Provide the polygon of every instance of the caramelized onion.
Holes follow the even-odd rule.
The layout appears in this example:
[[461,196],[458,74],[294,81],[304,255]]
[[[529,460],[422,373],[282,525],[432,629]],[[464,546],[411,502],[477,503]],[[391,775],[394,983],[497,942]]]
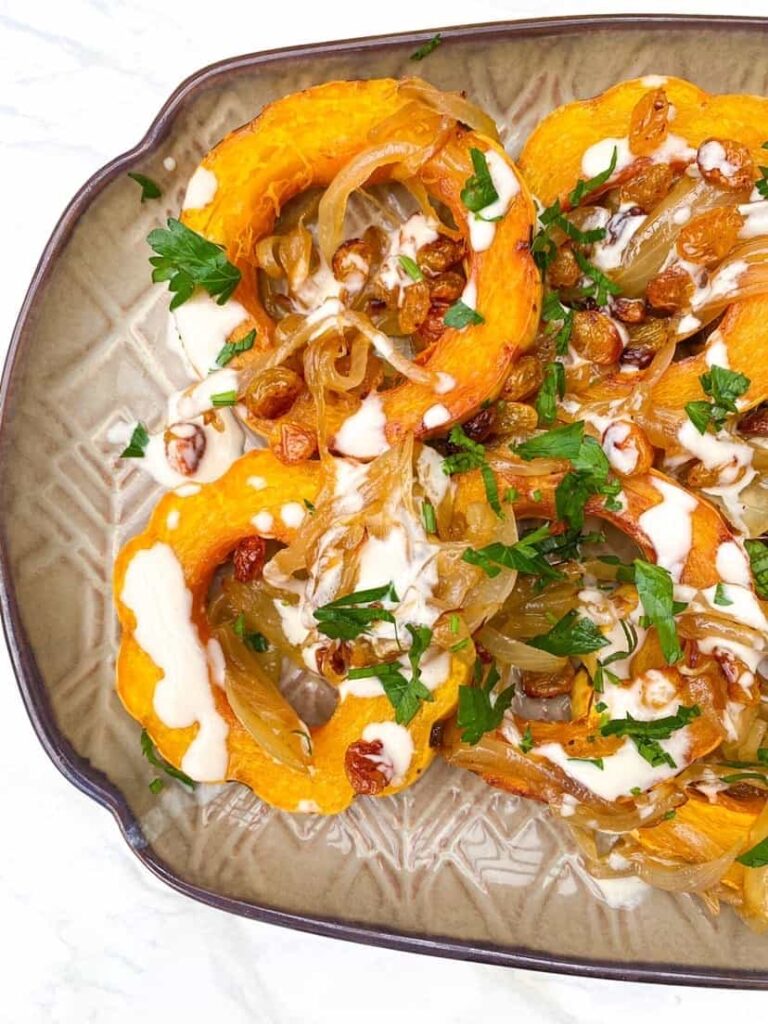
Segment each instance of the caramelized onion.
[[441,114],[451,118],[498,142],[500,138],[496,124],[493,118],[476,105],[472,103],[459,93],[442,91],[424,80],[415,77],[403,79],[399,85],[399,91],[404,95],[417,99]]
[[556,672],[563,668],[568,659],[547,653],[518,640],[506,636],[487,624],[478,632],[478,639],[489,653],[500,662],[523,670],[539,672]]

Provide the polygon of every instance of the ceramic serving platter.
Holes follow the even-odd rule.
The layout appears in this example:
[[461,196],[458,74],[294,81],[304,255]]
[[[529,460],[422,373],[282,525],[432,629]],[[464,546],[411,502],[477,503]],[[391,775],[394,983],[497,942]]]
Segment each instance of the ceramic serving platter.
[[[442,89],[463,89],[496,118],[512,155],[540,118],[560,103],[595,94],[619,80],[651,73],[680,75],[711,91],[767,93],[766,22],[754,20],[627,17],[525,22],[444,30],[442,45],[418,65],[408,57],[431,33],[311,46],[226,60],[192,76],[171,96],[140,145],[96,173],[67,208],[43,255],[20,315],[3,376],[0,417],[0,580],[5,629],[23,698],[44,748],[68,779],[111,811],[132,851],[170,886],[216,907],[294,928],[408,950],[547,970],[644,980],[768,987],[768,940],[750,933],[729,909],[714,918],[693,898],[652,891],[634,908],[613,908],[582,868],[561,824],[540,806],[489,788],[473,776],[436,764],[419,784],[392,799],[361,799],[339,817],[292,816],[269,809],[240,785],[200,786],[193,795],[174,785],[154,797],[147,787],[153,771],[141,756],[138,727],[123,711],[112,688],[117,635],[110,590],[113,556],[124,540],[143,525],[157,496],[157,487],[130,462],[120,462],[106,436],[114,422],[138,417],[153,426],[164,395],[184,382],[166,342],[167,290],[150,284],[146,234],[180,206],[186,181],[205,151],[228,131],[253,117],[265,103],[295,90],[331,79],[421,74]],[[141,206],[127,170],[140,170],[161,183],[164,198]],[[169,155],[177,162],[172,173],[163,164]]]

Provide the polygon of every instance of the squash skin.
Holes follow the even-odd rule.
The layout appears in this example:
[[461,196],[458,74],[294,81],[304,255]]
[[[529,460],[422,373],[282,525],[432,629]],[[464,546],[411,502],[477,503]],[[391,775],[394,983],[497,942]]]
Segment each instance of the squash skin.
[[[663,500],[653,482],[657,479],[677,488],[680,484],[653,470],[648,473],[622,479],[622,488],[626,501],[623,511],[613,512],[606,509],[600,496],[590,498],[585,512],[605,520],[627,533],[639,546],[648,560],[656,561],[655,550],[639,524],[639,516]],[[699,500],[699,504],[692,514],[692,546],[681,575],[681,583],[700,589],[714,585],[719,579],[715,565],[715,552],[718,544],[734,539],[733,533],[715,508],[706,501]],[[582,714],[566,723],[528,722],[534,743],[556,742],[574,744],[570,749],[575,756],[608,756],[621,745],[615,739],[598,737],[597,742],[589,743],[586,736],[596,731],[600,718],[591,700],[581,701]],[[706,708],[719,712],[725,708],[726,692],[724,681],[711,692],[705,680],[685,681],[680,703],[699,703],[705,712],[689,724],[691,740],[690,759],[694,760],[706,756],[722,742],[724,732],[707,713]],[[513,507],[518,518],[529,517],[546,520],[555,520],[555,490],[563,474],[557,473],[542,477],[525,477],[497,471],[496,476],[500,493],[512,486],[519,492]],[[509,765],[502,776],[493,768],[479,772],[487,783],[528,798],[551,802],[552,794],[538,782],[514,775]],[[474,501],[482,500],[484,486],[478,474],[470,473],[459,483],[455,508],[459,513]],[[452,723],[447,732],[453,734],[447,760],[462,767],[461,751],[472,749],[456,742],[457,732]],[[509,744],[499,730],[490,737],[495,745]],[[592,800],[598,807],[611,806],[595,795]],[[538,762],[534,749],[528,758]],[[749,702],[760,699],[756,692]]]
[[[581,158],[586,149],[603,138],[627,136],[632,110],[641,97],[657,88],[640,78],[620,83],[596,97],[567,104],[553,111],[539,123],[527,140],[518,163],[532,191],[546,207],[559,197],[566,207],[568,194],[581,176]],[[669,130],[696,147],[711,136],[739,141],[748,147],[756,165],[766,162],[762,144],[768,137],[768,98],[740,94],[712,95],[684,80],[668,76],[663,87],[676,113]],[[752,380],[749,390],[740,400],[740,409],[746,410],[761,403],[768,395],[768,362],[758,356],[768,321],[768,297],[757,297],[730,305],[715,335],[727,348],[730,369],[744,373]],[[703,398],[699,377],[709,369],[705,351],[671,365],[651,390],[652,404],[667,408],[682,408],[685,403]],[[642,371],[628,380],[619,373],[597,385],[593,396],[614,400],[628,396],[645,375]]]
[[[183,499],[171,491],[158,502],[146,528],[123,547],[115,563],[114,598],[123,633],[117,660],[116,689],[127,711],[146,729],[163,757],[178,768],[199,727],[169,728],[156,715],[153,702],[155,688],[162,672],[135,640],[135,614],[120,601],[126,572],[133,555],[160,542],[170,545],[183,568],[186,583],[193,596],[192,617],[203,645],[211,635],[205,612],[205,602],[213,574],[242,538],[258,533],[250,521],[258,512],[269,511],[275,521],[271,536],[287,544],[296,532],[284,525],[278,512],[285,502],[314,501],[321,487],[321,466],[317,461],[287,467],[267,451],[255,451],[240,458],[221,479],[203,486],[197,494]],[[356,795],[344,771],[346,747],[358,739],[369,722],[394,721],[394,709],[386,697],[360,698],[348,695],[325,725],[312,729],[314,775],[308,776],[275,763],[242,727],[231,710],[222,689],[211,682],[218,712],[229,725],[227,779],[244,783],[269,804],[289,812],[310,808],[324,814],[338,813],[348,806]],[[449,678],[433,691],[434,701],[425,703],[409,726],[415,750],[406,777],[398,785],[385,788],[380,795],[387,796],[411,785],[427,768],[436,754],[428,743],[433,723],[454,711],[459,685],[467,679],[468,667],[454,656]],[[252,475],[262,477],[268,485],[258,491],[247,482]],[[167,523],[169,513],[179,511],[177,528],[169,529]]]
[[[274,326],[258,300],[255,269],[248,259],[256,242],[272,231],[278,213],[287,200],[307,188],[327,186],[345,163],[372,144],[369,133],[413,102],[399,92],[397,80],[330,82],[271,103],[252,122],[231,133],[203,158],[202,166],[216,175],[219,187],[211,203],[201,209],[185,209],[181,219],[193,230],[226,247],[230,259],[238,265],[243,276],[235,295],[252,317],[233,332],[233,340],[256,327],[257,345],[232,366],[245,365],[271,344]],[[468,252],[467,278],[477,281],[477,306],[486,323],[446,331],[422,361],[432,371],[450,374],[458,385],[447,394],[437,395],[429,386],[407,382],[382,394],[388,440],[393,444],[409,431],[420,437],[429,433],[422,423],[425,412],[437,404],[445,406],[451,417],[440,430],[470,415],[481,402],[498,394],[511,362],[530,347],[535,335],[540,310],[541,284],[528,248],[536,216],[527,188],[515,170],[520,187],[503,219],[497,223],[493,244],[484,252]],[[468,237],[467,211],[459,194],[473,171],[469,149],[494,150],[515,169],[501,146],[484,136],[457,126],[417,174],[430,193],[449,207],[461,233]],[[433,140],[437,117],[413,118],[397,129],[396,138],[424,146]],[[377,181],[390,180],[396,172],[386,167],[374,176]]]

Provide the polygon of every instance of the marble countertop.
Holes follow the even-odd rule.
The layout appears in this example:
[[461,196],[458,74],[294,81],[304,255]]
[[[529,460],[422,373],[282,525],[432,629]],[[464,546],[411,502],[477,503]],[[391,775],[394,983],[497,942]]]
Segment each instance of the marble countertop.
[[[0,718],[6,730],[0,748],[0,797],[4,814],[0,855],[0,934],[4,940],[0,1012],[1,1022],[125,1022],[150,1017],[193,1021],[258,1022],[377,1022],[414,1019],[417,1004],[446,1024],[478,1016],[486,1023],[523,1017],[526,1023],[669,1019],[682,1008],[702,1024],[722,1020],[728,1006],[745,1018],[766,1005],[761,993],[711,991],[587,981],[428,958],[342,943],[242,920],[194,903],[161,884],[131,855],[108,814],[68,784],[44,755],[25,716],[4,647],[0,652]],[[109,158],[133,145],[176,84],[198,67],[234,53],[325,39],[518,17],[616,11],[622,3],[493,0],[389,1],[382,5],[293,3],[282,18],[278,6],[264,19],[255,0],[220,0],[211,5],[149,0],[0,0],[0,139],[4,188],[0,345],[5,345],[39,254],[62,208],[81,183]],[[645,3],[645,12],[725,13],[722,2]],[[763,14],[765,4],[740,0],[738,14]]]

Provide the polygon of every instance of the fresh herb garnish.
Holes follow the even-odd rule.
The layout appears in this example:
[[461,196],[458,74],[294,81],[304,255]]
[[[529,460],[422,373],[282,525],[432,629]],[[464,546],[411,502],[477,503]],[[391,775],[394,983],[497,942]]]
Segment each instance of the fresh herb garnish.
[[768,836],[759,842],[754,846],[736,858],[737,862],[749,868],[759,868],[768,865]]
[[352,593],[339,598],[316,609],[313,614],[318,623],[317,630],[332,639],[351,640],[366,632],[373,623],[381,621],[395,625],[395,619],[392,612],[372,605],[383,600],[391,602],[400,602],[392,582],[382,586]]
[[237,404],[238,396],[236,390],[228,390],[230,391],[221,392],[211,395],[211,403],[214,408],[229,407]]
[[442,42],[442,37],[440,32],[438,32],[414,51],[409,58],[414,61],[420,61],[433,52]]
[[569,757],[567,761],[582,762],[591,764],[604,771],[604,761],[602,757],[597,758],[577,757]]
[[[500,678],[496,665],[492,663],[488,670],[484,681],[477,681],[475,686],[460,685],[457,723],[462,732],[461,736],[462,742],[473,745],[478,743],[482,735],[499,727],[515,693],[514,683],[507,687],[497,695],[496,699],[492,701],[492,693]],[[478,661],[475,666],[481,666],[476,674],[482,679],[482,663]]]
[[235,342],[227,342],[219,352],[216,358],[216,364],[220,367],[224,367],[237,355],[250,350],[253,346],[257,331],[253,329],[241,339]]
[[753,771],[746,771],[726,776],[721,776],[721,781],[730,785],[741,781],[750,780],[756,780],[764,783],[768,783],[765,773]]
[[138,183],[141,188],[141,204],[147,200],[161,197],[162,192],[158,185],[150,178],[138,172],[128,172],[128,177]]
[[495,202],[499,197],[489,170],[486,157],[482,150],[473,147],[469,149],[475,175],[468,177],[460,194],[461,199],[465,207],[472,212],[476,213]]
[[564,574],[555,569],[546,559],[539,545],[551,537],[549,525],[543,525],[511,545],[507,545],[501,542],[494,542],[480,549],[466,548],[462,557],[465,562],[481,567],[488,577],[493,578],[500,574],[502,568],[512,569],[524,574],[536,576],[545,581],[553,581],[565,578]]
[[168,281],[173,297],[169,307],[173,310],[191,298],[196,286],[202,287],[221,305],[229,299],[240,281],[241,271],[229,261],[224,248],[204,238],[174,218],[168,218],[166,228],[152,230],[146,239],[157,255],[149,259],[153,267],[152,280],[156,282]]
[[246,629],[245,617],[244,613],[240,613],[233,623],[233,632],[240,637],[248,648],[256,653],[265,653],[269,648],[269,643],[266,637],[261,633],[257,631],[251,632]]
[[[763,199],[768,199],[768,167],[764,166],[757,166],[761,176],[754,185]],[[764,142],[760,148],[768,149],[768,142]]]
[[421,516],[423,525],[426,533],[436,534],[437,530],[437,525],[435,508],[429,500],[423,500],[421,507]]
[[526,461],[538,458],[566,459],[572,461],[577,458],[583,441],[584,431],[584,423],[579,421],[551,429],[513,447],[514,452]]
[[375,677],[379,679],[387,697],[395,710],[395,721],[399,724],[406,725],[415,717],[424,701],[433,701],[434,697],[430,691],[421,681],[420,661],[431,642],[432,630],[427,627],[407,624],[406,628],[413,638],[408,654],[411,670],[411,679],[406,678],[401,663],[397,661],[359,668],[351,669],[348,674],[348,679],[358,679]]
[[446,326],[458,329],[462,329],[470,325],[475,325],[484,323],[485,319],[480,313],[469,306],[459,299],[451,306],[446,311],[444,315],[443,320]]
[[647,619],[655,627],[666,662],[671,665],[680,660],[682,654],[674,618],[676,607],[673,582],[670,572],[661,566],[634,559],[634,581]]
[[573,310],[563,305],[556,292],[550,291],[545,294],[542,306],[542,320],[548,324],[546,333],[555,337],[555,350],[558,355],[563,355],[567,353],[573,325]]
[[516,487],[509,487],[506,491],[504,495],[504,501],[508,503],[512,503],[516,501],[519,496],[519,493]]
[[745,539],[744,545],[748,555],[755,585],[755,589],[759,597],[768,600],[768,546],[762,541],[755,539]]
[[716,586],[713,601],[714,604],[723,607],[732,605],[733,601],[728,598],[723,584],[719,582]]
[[535,400],[535,406],[541,425],[550,426],[555,421],[557,412],[557,401],[565,396],[566,380],[565,369],[562,363],[555,361],[546,364],[544,371],[544,380]]
[[484,446],[468,437],[461,426],[457,425],[452,428],[449,435],[449,443],[460,450],[448,456],[443,460],[442,467],[443,473],[450,475],[478,469],[483,480],[487,500],[497,517],[504,518],[499,498],[497,481],[492,469],[488,463]]
[[700,400],[687,403],[685,409],[689,418],[699,432],[703,435],[711,423],[716,432],[723,428],[728,414],[739,412],[735,401],[749,389],[751,381],[745,375],[713,364],[708,372],[702,374],[699,378],[704,393],[710,396],[711,401]]
[[307,499],[304,499],[303,503],[308,512],[313,516],[316,512],[316,506],[312,502]]
[[138,422],[133,431],[128,445],[120,454],[120,458],[143,458],[145,454],[145,450],[149,442],[149,435],[144,423]]
[[600,188],[609,181],[616,167],[618,158],[618,150],[615,146],[612,151],[611,159],[607,168],[590,179],[579,179],[576,185],[569,195],[569,205],[573,208],[577,207],[582,201],[586,197]]
[[638,720],[629,715],[623,719],[614,719],[602,724],[600,728],[602,736],[612,736],[627,737],[632,739],[642,757],[655,767],[665,764],[673,768],[677,767],[671,755],[662,748],[659,741],[668,738],[676,731],[686,726],[702,713],[698,705],[687,706],[679,705],[676,714],[652,720]]
[[548,632],[534,637],[527,641],[529,645],[557,656],[566,656],[590,653],[608,645],[609,641],[600,631],[594,622],[585,617],[580,617],[574,609],[564,615]]
[[416,261],[406,255],[400,255],[398,258],[399,264],[409,277],[415,282],[420,282],[424,280],[424,276]]
[[451,613],[449,621],[449,626],[451,633],[455,635],[459,632],[460,626],[460,616],[456,613]]
[[597,267],[589,261],[578,250],[574,249],[574,256],[582,273],[589,283],[581,286],[581,295],[586,298],[592,298],[599,307],[607,306],[609,296],[619,294],[621,289]]
[[526,727],[519,744],[520,751],[525,754],[529,752],[533,747],[534,743],[530,726],[526,726]]
[[[152,766],[162,771],[167,775],[177,780],[191,789],[195,789],[196,783],[187,774],[173,766],[158,754],[146,729],[142,729],[140,740],[142,753]],[[151,781],[149,787],[153,793],[158,793],[163,787],[163,780],[158,778]]]

